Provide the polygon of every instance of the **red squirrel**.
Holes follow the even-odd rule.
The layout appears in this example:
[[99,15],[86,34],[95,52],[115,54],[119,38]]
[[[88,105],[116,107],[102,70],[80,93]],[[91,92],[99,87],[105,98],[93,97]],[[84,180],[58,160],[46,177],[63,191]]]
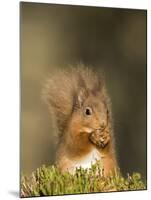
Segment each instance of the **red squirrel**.
[[57,125],[58,131],[58,148],[56,154],[56,164],[62,172],[68,171],[74,173],[75,169],[79,167],[90,168],[92,164],[97,161],[101,161],[104,171],[104,175],[107,176],[117,168],[117,163],[115,150],[114,143],[114,137],[112,128],[111,105],[109,97],[106,90],[104,79],[102,76],[100,77],[90,68],[83,65],[78,65],[80,66],[71,67],[67,69],[63,69],[52,73],[46,84],[43,95],[46,102],[52,115],[54,115],[55,121]]

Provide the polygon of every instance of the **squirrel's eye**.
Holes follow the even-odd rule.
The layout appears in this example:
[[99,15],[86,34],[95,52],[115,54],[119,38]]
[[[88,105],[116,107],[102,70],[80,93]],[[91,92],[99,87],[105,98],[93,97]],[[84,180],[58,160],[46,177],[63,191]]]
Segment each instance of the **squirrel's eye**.
[[87,115],[91,115],[92,113],[92,109],[88,107],[85,109],[85,114]]

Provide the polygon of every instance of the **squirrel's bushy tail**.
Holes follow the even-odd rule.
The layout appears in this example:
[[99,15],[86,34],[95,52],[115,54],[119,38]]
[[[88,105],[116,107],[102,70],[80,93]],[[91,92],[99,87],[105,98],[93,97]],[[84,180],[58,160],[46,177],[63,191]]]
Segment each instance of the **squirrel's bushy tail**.
[[[43,92],[43,98],[48,105],[50,110],[54,115],[56,119],[58,130],[59,128],[59,135],[61,136],[66,127],[65,127],[70,118],[73,111],[78,93],[82,90],[95,93],[95,92],[99,92],[100,93],[103,91],[104,87],[104,83],[103,78],[99,78],[96,73],[92,71],[93,70],[81,64],[75,67],[70,67],[67,69],[57,70],[52,72],[50,76],[45,85]],[[105,96],[106,92],[104,92]]]

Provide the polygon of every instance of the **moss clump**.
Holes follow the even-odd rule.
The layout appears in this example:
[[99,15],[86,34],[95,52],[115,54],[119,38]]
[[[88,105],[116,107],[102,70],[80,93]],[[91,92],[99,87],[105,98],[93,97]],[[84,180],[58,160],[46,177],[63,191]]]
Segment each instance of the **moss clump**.
[[21,180],[21,197],[43,196],[48,195],[52,195],[75,194],[87,193],[100,192],[118,191],[137,190],[141,190],[146,189],[146,186],[141,179],[141,175],[138,173],[134,173],[131,175],[128,174],[126,178],[122,177],[119,171],[107,178],[103,176],[99,166],[96,164],[92,165],[91,169],[86,169],[80,168],[76,170],[75,174],[71,174],[67,172],[62,174],[57,167],[53,166],[48,166],[50,167],[43,166],[39,168],[28,177],[22,175]]

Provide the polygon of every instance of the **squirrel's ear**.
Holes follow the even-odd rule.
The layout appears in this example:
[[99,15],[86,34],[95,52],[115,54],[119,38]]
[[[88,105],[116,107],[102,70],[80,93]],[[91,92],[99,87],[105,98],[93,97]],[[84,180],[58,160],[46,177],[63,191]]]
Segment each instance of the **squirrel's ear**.
[[77,99],[77,103],[79,107],[83,107],[82,106],[87,96],[87,92],[85,90],[81,89],[78,94]]

